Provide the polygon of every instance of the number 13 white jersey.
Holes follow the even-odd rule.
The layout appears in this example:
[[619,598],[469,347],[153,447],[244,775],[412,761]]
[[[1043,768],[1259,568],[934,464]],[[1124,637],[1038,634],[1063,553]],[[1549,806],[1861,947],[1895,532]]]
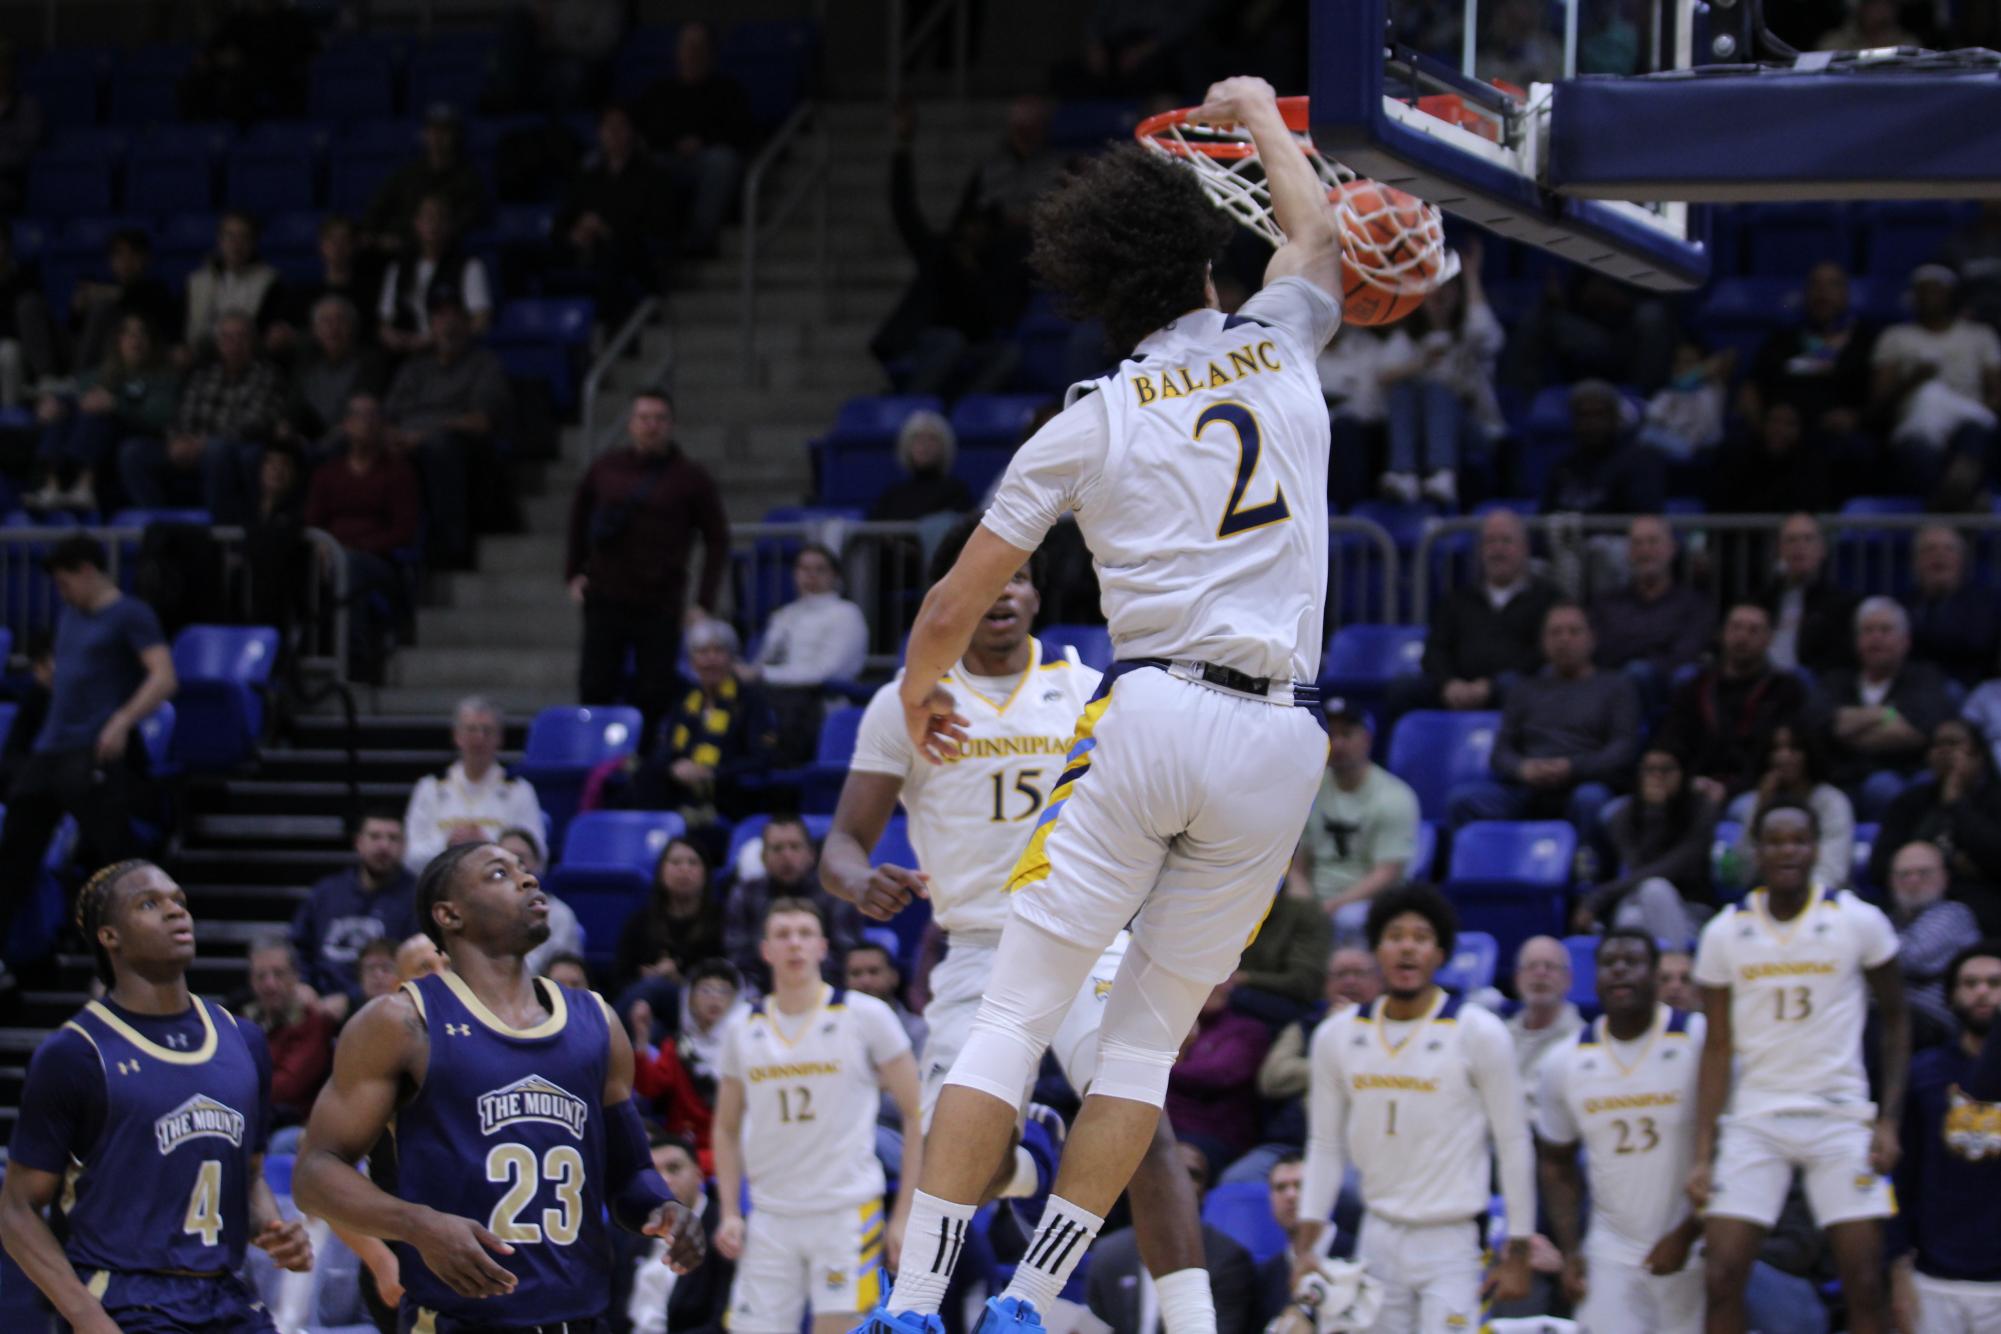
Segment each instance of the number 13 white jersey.
[[1315,361],[1340,322],[1337,300],[1305,279],[1280,278],[1246,302],[1238,315],[1194,310],[1145,338],[1116,371],[1070,391],[1067,407],[1017,451],[983,523],[1010,544],[1033,551],[1063,511],[1074,510],[1099,576],[1102,604],[1119,657],[1211,661],[1260,678],[1314,680],[1319,670],[1327,573],[1326,503],[1330,430]]

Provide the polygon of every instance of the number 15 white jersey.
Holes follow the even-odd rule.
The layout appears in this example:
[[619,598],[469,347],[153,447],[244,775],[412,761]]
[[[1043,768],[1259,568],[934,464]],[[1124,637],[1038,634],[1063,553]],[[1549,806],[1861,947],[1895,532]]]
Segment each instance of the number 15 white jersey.
[[1071,389],[1066,408],[1018,450],[983,521],[998,537],[1032,551],[1063,512],[1074,509],[1099,577],[1102,602],[1118,657],[1210,661],[1260,678],[1313,680],[1319,668],[1327,573],[1326,503],[1330,430],[1315,360],[1339,324],[1339,304],[1330,294],[1301,277],[1272,282],[1231,317],[1209,308],[1190,312],[1147,337],[1110,375]]

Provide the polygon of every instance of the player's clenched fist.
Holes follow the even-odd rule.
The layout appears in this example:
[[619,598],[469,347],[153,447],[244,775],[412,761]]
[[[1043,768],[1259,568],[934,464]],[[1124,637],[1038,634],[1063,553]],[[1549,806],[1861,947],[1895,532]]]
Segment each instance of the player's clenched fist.
[[302,1219],[282,1220],[273,1219],[266,1224],[252,1240],[254,1245],[266,1251],[279,1268],[293,1272],[309,1272],[312,1267],[312,1248]]
[[864,916],[879,921],[890,921],[914,898],[929,898],[929,876],[925,873],[885,863],[873,869],[862,894],[855,905]]
[[677,1202],[668,1202],[657,1208],[642,1230],[646,1235],[664,1238],[668,1242],[663,1261],[678,1274],[684,1274],[701,1264],[706,1255],[707,1239],[699,1218],[690,1210]]

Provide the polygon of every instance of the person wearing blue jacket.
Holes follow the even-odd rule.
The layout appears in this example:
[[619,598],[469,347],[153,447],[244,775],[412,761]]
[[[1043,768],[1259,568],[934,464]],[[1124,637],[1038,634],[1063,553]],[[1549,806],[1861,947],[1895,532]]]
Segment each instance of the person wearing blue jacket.
[[400,812],[373,809],[359,817],[353,827],[355,864],[316,883],[294,917],[291,934],[305,981],[319,995],[317,1006],[338,1021],[365,1002],[357,970],[361,951],[374,938],[404,941],[420,930],[415,908],[415,878],[404,866],[404,827]]

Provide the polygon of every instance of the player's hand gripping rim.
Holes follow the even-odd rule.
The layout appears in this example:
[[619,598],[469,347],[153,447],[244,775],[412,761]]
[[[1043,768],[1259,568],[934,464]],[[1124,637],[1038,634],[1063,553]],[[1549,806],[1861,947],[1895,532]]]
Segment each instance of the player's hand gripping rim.
[[1258,110],[1275,111],[1277,100],[1275,90],[1269,82],[1257,76],[1236,76],[1212,84],[1206,93],[1202,104],[1190,113],[1188,119],[1196,124],[1219,125],[1239,125]]
[[916,751],[932,764],[940,765],[959,758],[964,743],[970,738],[967,729],[971,720],[957,712],[954,697],[941,685],[934,685],[921,702],[912,705],[906,697],[902,702],[907,732]]
[[666,1239],[667,1246],[661,1261],[678,1275],[688,1273],[703,1262],[707,1249],[707,1238],[699,1217],[678,1202],[667,1202],[657,1208],[642,1230],[643,1234]]
[[475,1299],[507,1295],[515,1289],[518,1277],[494,1261],[492,1255],[512,1255],[515,1248],[478,1223],[468,1218],[433,1212],[412,1241],[429,1270],[460,1296]]

